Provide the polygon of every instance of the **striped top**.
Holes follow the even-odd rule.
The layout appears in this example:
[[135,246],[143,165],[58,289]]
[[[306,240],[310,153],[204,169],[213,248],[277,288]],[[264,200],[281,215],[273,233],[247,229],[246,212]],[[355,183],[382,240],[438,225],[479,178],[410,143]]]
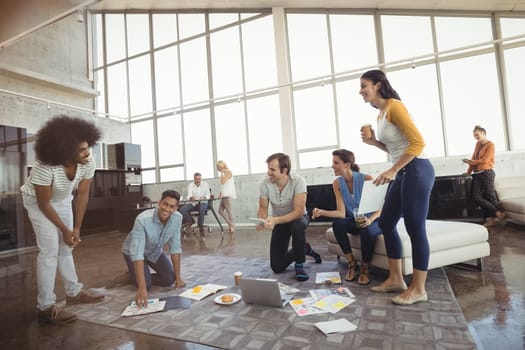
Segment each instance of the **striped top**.
[[36,161],[24,185],[20,187],[23,197],[31,197],[36,198],[36,194],[34,185],[51,186],[52,190],[52,201],[61,201],[72,195],[73,190],[75,190],[80,182],[85,179],[89,179],[93,177],[95,172],[95,162],[91,156],[86,164],[77,164],[77,170],[74,179],[70,180],[65,173],[63,165],[47,165],[40,162]]

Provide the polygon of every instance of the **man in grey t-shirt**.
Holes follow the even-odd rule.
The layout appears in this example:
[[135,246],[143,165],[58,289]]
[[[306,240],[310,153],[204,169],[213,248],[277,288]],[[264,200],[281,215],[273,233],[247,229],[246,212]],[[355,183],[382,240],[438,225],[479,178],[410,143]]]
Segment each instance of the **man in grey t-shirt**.
[[[268,177],[261,182],[260,186],[259,207],[257,216],[266,220],[257,226],[257,232],[266,229],[272,229],[270,248],[270,262],[272,270],[277,273],[283,272],[295,260],[295,272],[297,281],[306,281],[309,277],[305,272],[303,266],[305,259],[306,229],[309,222],[305,206],[307,193],[305,181],[301,177],[290,175],[291,163],[288,155],[281,153],[276,153],[269,156],[266,161],[268,169],[267,173]],[[269,216],[268,208],[271,202],[273,215]],[[290,238],[292,239],[292,249],[288,249]]]

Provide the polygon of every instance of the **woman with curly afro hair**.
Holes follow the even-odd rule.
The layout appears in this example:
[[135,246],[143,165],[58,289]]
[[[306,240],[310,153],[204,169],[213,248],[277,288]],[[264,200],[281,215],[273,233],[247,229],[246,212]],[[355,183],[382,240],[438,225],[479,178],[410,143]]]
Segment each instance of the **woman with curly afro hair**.
[[[39,320],[52,323],[63,323],[75,320],[75,315],[57,307],[54,289],[57,267],[64,284],[67,304],[99,302],[105,297],[101,294],[87,291],[78,280],[72,254],[73,249],[81,242],[80,231],[88,200],[90,183],[95,171],[95,162],[90,153],[90,147],[94,146],[101,136],[100,130],[92,123],[82,119],[61,115],[51,119],[37,132],[35,146],[36,161],[27,180],[21,188],[24,206],[31,221],[39,250],[37,261],[37,273]],[[73,193],[75,193],[75,209],[73,214]]]

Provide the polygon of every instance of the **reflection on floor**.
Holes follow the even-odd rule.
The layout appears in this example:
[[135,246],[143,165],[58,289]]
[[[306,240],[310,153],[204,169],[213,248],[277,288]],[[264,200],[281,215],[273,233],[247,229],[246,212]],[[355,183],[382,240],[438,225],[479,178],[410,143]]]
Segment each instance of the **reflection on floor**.
[[[490,229],[491,256],[483,260],[484,272],[479,272],[451,267],[446,268],[447,274],[479,349],[525,349],[525,283],[523,268],[525,261],[525,228],[508,225]],[[80,321],[61,326],[41,325],[36,318],[36,252],[32,251],[14,256],[0,258],[0,295],[5,304],[0,321],[0,341],[6,349],[75,349],[80,347],[85,349],[211,349],[210,347],[96,325]],[[125,270],[125,265],[119,249],[125,234],[118,232],[106,232],[84,237],[83,243],[74,254],[80,280],[88,287],[100,287],[113,276]],[[213,255],[268,258],[269,232],[256,232],[252,227],[238,227],[234,241],[229,241],[227,233],[222,243],[216,228],[202,243],[191,238],[183,242],[184,255],[209,255],[209,266],[204,266],[213,273],[213,260]],[[327,252],[324,232],[327,226],[310,226],[307,239],[325,260],[335,260],[335,256]],[[59,301],[65,298],[60,279],[57,278],[56,293]]]

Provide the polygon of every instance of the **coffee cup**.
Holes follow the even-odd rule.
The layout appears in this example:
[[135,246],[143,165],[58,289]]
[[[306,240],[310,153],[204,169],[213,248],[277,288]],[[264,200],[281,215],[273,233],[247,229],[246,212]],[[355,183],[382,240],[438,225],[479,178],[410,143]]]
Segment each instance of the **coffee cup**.
[[234,281],[236,286],[238,286],[240,284],[240,280],[242,277],[243,273],[239,271],[238,271],[234,273]]
[[364,139],[368,139],[372,138],[372,133],[371,124],[365,124],[361,126],[361,131]]

